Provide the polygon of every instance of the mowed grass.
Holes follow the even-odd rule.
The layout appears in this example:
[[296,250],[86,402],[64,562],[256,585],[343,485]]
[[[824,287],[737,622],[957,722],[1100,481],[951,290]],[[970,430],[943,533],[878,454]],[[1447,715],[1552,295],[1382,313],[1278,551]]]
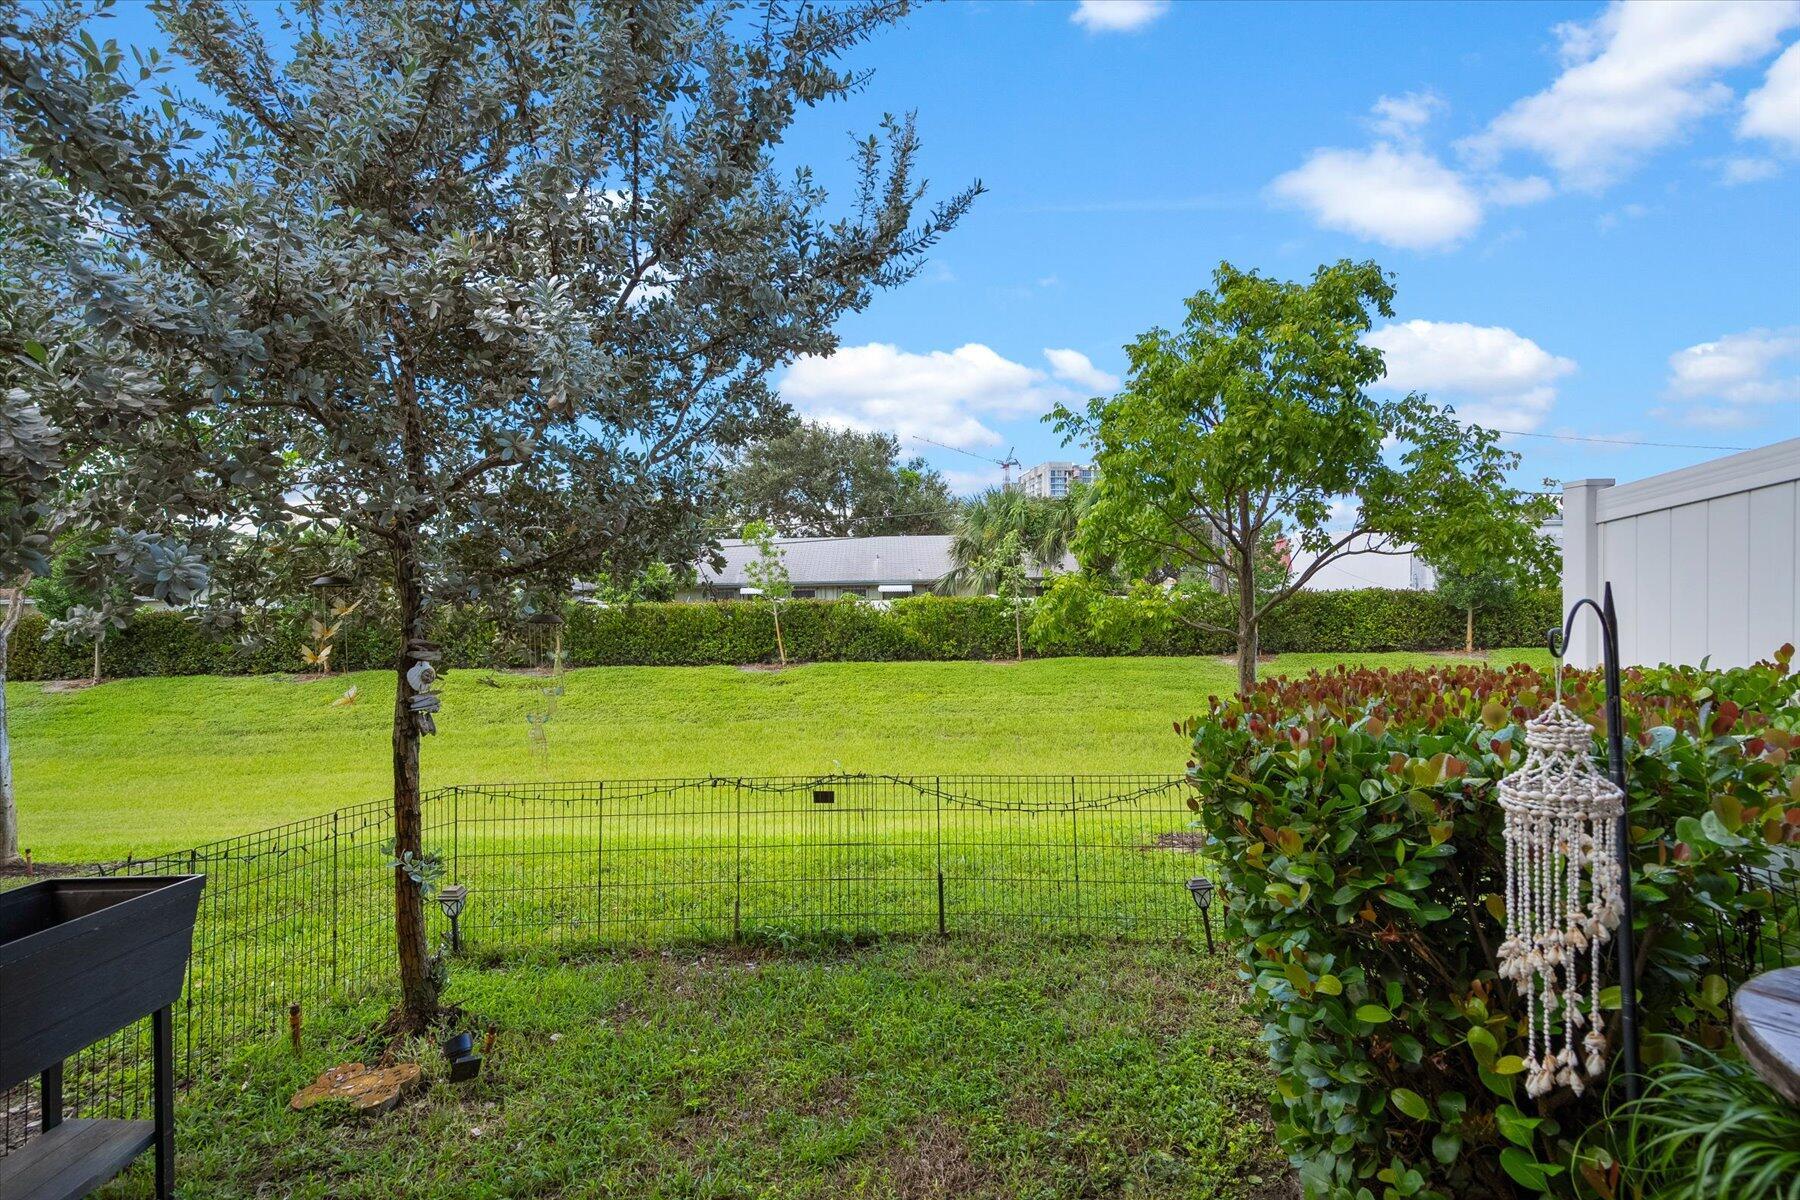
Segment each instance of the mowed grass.
[[[529,1196],[647,1200],[824,1200],[830,1198],[1043,1200],[1082,1196],[1263,1198],[1295,1194],[1266,1124],[1268,1077],[1228,963],[1187,946],[936,938],[781,948],[728,947],[458,966],[446,998],[464,1007],[463,1028],[499,1028],[494,1050],[477,1082],[449,1085],[434,1044],[412,1043],[399,1056],[422,1062],[429,1086],[385,1118],[358,1120],[328,1109],[289,1112],[287,1098],[331,1064],[373,1058],[382,1003],[310,1016],[301,1057],[273,1038],[182,1099],[178,1184],[187,1199],[268,1196],[308,1200],[485,1200]],[[151,1194],[143,1165],[101,1195],[132,1200]]]
[[[841,772],[952,774],[1179,772],[1186,750],[1169,726],[1234,685],[1230,662],[1211,658],[1068,658],[1006,662],[819,663],[777,671],[730,668],[598,668],[567,672],[544,754],[532,748],[525,717],[540,701],[541,678],[463,669],[448,674],[438,736],[424,742],[424,784],[722,775],[804,775]],[[388,672],[363,672],[321,680],[291,676],[128,679],[65,692],[32,683],[8,684],[23,844],[41,861],[82,861],[184,848],[388,794],[393,683]],[[1294,674],[1347,661],[1394,667],[1442,664],[1451,656],[1429,654],[1283,655],[1264,670]],[[1548,656],[1522,651],[1494,653],[1495,662]],[[350,685],[359,690],[353,706],[330,705]]]

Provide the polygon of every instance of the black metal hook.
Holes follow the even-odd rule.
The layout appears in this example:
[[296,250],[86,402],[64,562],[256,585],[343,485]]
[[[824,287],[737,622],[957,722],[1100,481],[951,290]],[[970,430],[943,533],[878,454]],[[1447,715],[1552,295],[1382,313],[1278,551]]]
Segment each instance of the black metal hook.
[[[1570,607],[1560,630],[1554,627],[1548,630],[1546,636],[1547,647],[1552,657],[1560,661],[1564,656],[1576,616],[1584,606],[1592,608],[1601,625],[1603,637],[1609,633],[1616,634],[1615,623],[1605,608],[1591,598],[1582,598]],[[1610,584],[1608,590],[1610,600]]]

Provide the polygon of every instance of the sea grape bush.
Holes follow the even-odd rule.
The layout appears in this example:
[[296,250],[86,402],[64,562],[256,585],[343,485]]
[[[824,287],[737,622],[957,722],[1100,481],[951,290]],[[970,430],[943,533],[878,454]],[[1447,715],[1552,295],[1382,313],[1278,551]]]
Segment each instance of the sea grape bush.
[[[1299,1170],[1307,1196],[1345,1200],[1381,1197],[1468,1198],[1543,1193],[1620,1200],[1618,1170],[1603,1150],[1574,1148],[1603,1110],[1598,1088],[1579,1099],[1564,1090],[1532,1102],[1523,1093],[1524,1005],[1494,969],[1504,922],[1502,820],[1494,786],[1523,753],[1523,722],[1550,702],[1554,678],[1519,664],[1503,669],[1446,665],[1442,670],[1347,670],[1265,681],[1243,697],[1210,697],[1205,714],[1176,724],[1192,742],[1193,805],[1217,862],[1254,1015],[1277,1074],[1277,1132]],[[1727,1042],[1728,979],[1718,940],[1772,934],[1795,915],[1778,907],[1770,881],[1793,879],[1800,838],[1800,685],[1786,646],[1768,663],[1729,671],[1690,667],[1628,671],[1623,683],[1643,1050],[1647,1061],[1677,1053],[1676,1037],[1714,1048]],[[1591,720],[1603,720],[1598,675],[1571,671],[1564,680],[1564,701]],[[1600,996],[1611,1044],[1618,1046],[1616,986]]]

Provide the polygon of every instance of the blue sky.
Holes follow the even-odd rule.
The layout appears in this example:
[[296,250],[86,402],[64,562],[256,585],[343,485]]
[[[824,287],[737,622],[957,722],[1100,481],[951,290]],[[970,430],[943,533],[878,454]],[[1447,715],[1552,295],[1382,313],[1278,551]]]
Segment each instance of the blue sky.
[[[1055,399],[1084,397],[1124,370],[1122,345],[1153,324],[1173,324],[1220,259],[1294,279],[1337,257],[1373,257],[1397,277],[1397,327],[1382,333],[1392,378],[1498,427],[1540,433],[1686,444],[1680,449],[1517,437],[1529,478],[1636,477],[1720,455],[1698,446],[1760,446],[1800,429],[1800,4],[1243,5],[1045,2],[948,2],[920,12],[861,56],[878,72],[864,95],[811,116],[789,146],[796,157],[841,170],[850,131],[869,128],[883,111],[918,110],[928,173],[941,193],[978,176],[990,189],[919,280],[843,323],[841,355],[790,370],[783,391],[805,411],[938,439],[998,458],[1012,445],[1025,463],[1062,454],[1038,415]],[[977,459],[909,440],[965,488],[999,476]]]
[[[995,459],[1014,446],[1025,464],[1066,454],[1040,416],[1053,404],[1112,389],[1125,364],[1121,346],[1154,324],[1172,324],[1221,259],[1289,279],[1341,257],[1375,258],[1397,278],[1396,322],[1377,331],[1395,386],[1419,389],[1494,427],[1556,437],[1515,437],[1524,479],[1643,476],[1800,432],[1800,0],[1645,4],[1210,4],[1131,0],[956,0],[926,7],[857,54],[876,74],[863,94],[806,115],[783,152],[840,184],[848,178],[851,134],[871,131],[885,112],[917,111],[935,195],[980,178],[989,190],[916,281],[843,322],[840,353],[787,369],[781,390],[803,413],[897,433],[966,490],[999,480]],[[156,38],[146,12],[127,1],[103,35],[141,44]]]

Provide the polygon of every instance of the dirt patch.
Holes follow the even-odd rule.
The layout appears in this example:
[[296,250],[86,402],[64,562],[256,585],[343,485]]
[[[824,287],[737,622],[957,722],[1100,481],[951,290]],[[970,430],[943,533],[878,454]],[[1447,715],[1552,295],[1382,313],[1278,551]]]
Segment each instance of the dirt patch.
[[48,879],[92,873],[99,864],[83,863],[66,863],[22,862],[13,864],[0,864],[0,878],[33,877]]
[[891,1194],[898,1200],[944,1200],[980,1194],[994,1182],[991,1173],[972,1158],[964,1132],[934,1115],[915,1126],[911,1137],[900,1141],[881,1156],[880,1164],[891,1185]]
[[1206,835],[1198,831],[1169,831],[1157,835],[1145,849],[1165,850],[1192,853],[1200,853],[1206,847]]
[[41,1120],[41,1111],[37,1089],[28,1082],[6,1092],[0,1092],[0,1152],[9,1152],[21,1146],[30,1137],[37,1134]]
[[58,680],[46,681],[42,686],[43,692],[49,694],[66,694],[79,692],[106,682],[107,680],[78,679],[80,680]]

